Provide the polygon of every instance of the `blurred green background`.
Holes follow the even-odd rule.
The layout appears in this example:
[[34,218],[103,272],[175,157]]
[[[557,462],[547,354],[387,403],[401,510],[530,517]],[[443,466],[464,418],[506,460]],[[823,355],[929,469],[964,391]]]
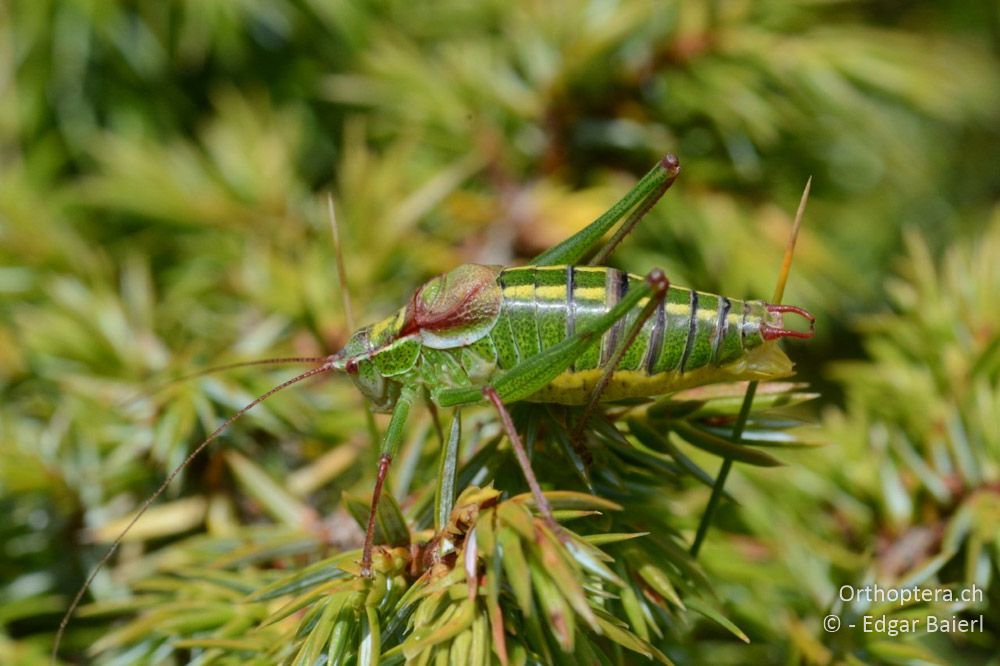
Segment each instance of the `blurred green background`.
[[[394,310],[423,280],[463,262],[515,264],[559,241],[607,208],[664,153],[678,153],[684,172],[665,200],[615,256],[614,264],[638,273],[661,265],[674,282],[737,297],[769,297],[792,216],[807,176],[815,180],[786,299],[817,315],[817,339],[787,346],[803,380],[823,393],[813,413],[824,448],[785,456],[787,468],[736,472],[727,488],[741,503],[727,506],[701,557],[725,609],[752,643],[695,624],[668,654],[680,663],[998,663],[1000,620],[1000,275],[1000,10],[996,2],[650,1],[534,2],[259,0],[182,0],[148,3],[101,0],[13,0],[0,4],[0,606],[0,663],[27,663],[45,656],[61,610],[103,550],[100,527],[133,509],[219,420],[290,373],[250,369],[182,384],[152,399],[129,400],[157,382],[223,361],[335,351],[349,333],[339,295],[325,196],[335,196],[356,320],[363,324]],[[210,496],[239,497],[220,457],[226,448],[249,454],[279,478],[334,451],[342,456],[305,495],[327,511],[343,489],[370,489],[375,453],[366,447],[363,403],[347,382],[337,378],[289,392],[245,419],[169,491],[173,513],[153,517],[148,535],[164,542],[212,523]],[[821,629],[823,615],[873,612],[835,599],[841,584],[980,584],[988,630],[978,635],[895,637]],[[708,493],[697,486],[672,499],[681,525],[693,532]],[[120,592],[121,580],[103,574],[93,591],[100,599]]]

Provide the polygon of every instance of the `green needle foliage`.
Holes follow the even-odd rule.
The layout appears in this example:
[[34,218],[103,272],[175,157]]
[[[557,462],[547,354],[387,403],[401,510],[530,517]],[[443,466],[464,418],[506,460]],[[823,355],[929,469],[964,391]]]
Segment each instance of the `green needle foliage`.
[[[709,542],[704,559],[706,569],[726,581],[718,592],[729,599],[740,595],[731,618],[769,649],[757,655],[766,662],[794,658],[808,663],[989,664],[1000,648],[997,574],[1000,569],[1000,448],[1000,380],[996,356],[1000,341],[996,309],[988,305],[1000,284],[996,259],[1000,244],[1000,218],[995,213],[980,237],[951,246],[940,259],[934,259],[925,241],[911,234],[896,277],[889,283],[890,299],[888,311],[858,319],[857,327],[871,358],[834,364],[833,371],[846,392],[846,406],[825,412],[823,437],[836,444],[813,452],[784,484],[754,473],[734,480],[731,489],[744,506],[728,540]],[[822,632],[820,622],[829,612],[861,627],[865,615],[921,622],[920,632],[891,637],[879,632]],[[900,604],[864,598],[841,600],[841,585],[863,588],[874,584],[886,588],[948,589],[955,596]],[[981,621],[982,631],[955,634],[925,633],[927,615]],[[959,594],[974,587],[980,591],[975,599],[961,600]],[[751,561],[755,566],[735,566],[736,561]],[[715,651],[699,653],[714,660]]]
[[[788,347],[800,383],[760,386],[742,444],[728,441],[745,387],[714,387],[601,410],[585,433],[595,463],[588,469],[570,442],[571,409],[520,405],[514,415],[569,539],[565,545],[538,521],[507,444],[489,410],[468,409],[443,451],[430,414],[418,414],[390,477],[377,584],[367,589],[357,580],[358,514],[371,492],[376,456],[363,401],[342,377],[300,385],[253,410],[182,474],[139,524],[92,587],[86,610],[70,624],[61,657],[71,663],[303,662],[501,661],[500,635],[509,663],[841,664],[992,663],[997,652],[1000,327],[997,320],[1000,79],[997,15],[989,3],[757,1],[433,2],[11,0],[0,7],[0,663],[45,664],[61,611],[130,514],[203,437],[243,404],[294,374],[294,368],[254,367],[169,383],[209,365],[269,356],[316,356],[338,350],[352,330],[340,301],[325,198],[334,195],[357,326],[392,312],[422,281],[464,262],[515,264],[555,244],[603,211],[667,150],[679,154],[685,171],[669,194],[610,261],[636,273],[661,265],[673,282],[743,298],[770,295],[800,187],[813,175],[813,195],[786,300],[818,315],[817,339]],[[890,636],[821,628],[829,612],[849,619],[882,614],[986,617],[982,634]],[[983,603],[881,608],[837,601],[841,585],[982,586]],[[722,458],[736,463],[698,559],[688,554]]]
[[[570,447],[566,409],[521,405],[518,416],[532,445],[537,473],[561,488],[586,487],[593,495],[572,489],[547,493],[558,518],[569,524],[556,534],[534,513],[529,493],[506,496],[498,489],[468,485],[471,479],[488,478],[516,493],[525,485],[501,436],[490,436],[459,466],[458,453],[470,443],[441,448],[446,473],[434,479],[431,465],[417,465],[417,478],[425,477],[424,487],[409,490],[413,500],[406,512],[389,496],[378,516],[373,581],[359,577],[359,549],[338,552],[330,537],[336,523],[312,521],[313,530],[296,530],[291,526],[309,524],[309,511],[250,460],[233,453],[225,457],[246,491],[276,519],[286,516],[287,528],[219,528],[158,552],[155,573],[135,584],[132,601],[113,600],[83,608],[82,617],[106,617],[135,612],[138,616],[96,642],[89,651],[97,656],[112,650],[133,659],[152,659],[166,651],[208,663],[247,662],[313,664],[324,654],[330,663],[564,663],[571,657],[604,664],[627,659],[626,651],[670,665],[664,651],[702,617],[745,640],[746,633],[726,618],[709,580],[688,553],[672,513],[659,506],[656,498],[686,485],[711,484],[711,476],[689,456],[700,449],[753,465],[772,466],[780,463],[749,440],[750,446],[736,446],[716,434],[738,409],[739,387],[725,389],[691,391],[659,402],[616,408],[599,419],[588,434],[596,461],[589,469]],[[763,389],[754,414],[763,419],[772,409],[812,398],[786,383]],[[751,433],[767,446],[809,446],[786,433],[789,422],[758,423]],[[361,529],[367,520],[368,497],[345,496],[346,505]],[[441,491],[450,472],[464,489],[457,498]],[[432,501],[443,494],[447,521],[435,520]],[[155,526],[165,516],[163,507],[147,522]],[[176,526],[182,506],[172,506]]]

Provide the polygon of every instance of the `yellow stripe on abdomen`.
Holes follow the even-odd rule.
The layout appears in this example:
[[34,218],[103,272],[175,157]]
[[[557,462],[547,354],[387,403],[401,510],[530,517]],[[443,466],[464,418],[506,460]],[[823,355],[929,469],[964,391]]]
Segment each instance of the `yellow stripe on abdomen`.
[[[708,366],[684,372],[666,372],[649,375],[642,371],[620,370],[614,373],[601,398],[602,402],[657,396],[709,383],[776,379],[792,374],[792,364],[779,347],[770,342],[750,351],[738,361],[720,367]],[[604,370],[598,369],[561,373],[545,387],[525,400],[531,402],[582,405],[588,403]]]

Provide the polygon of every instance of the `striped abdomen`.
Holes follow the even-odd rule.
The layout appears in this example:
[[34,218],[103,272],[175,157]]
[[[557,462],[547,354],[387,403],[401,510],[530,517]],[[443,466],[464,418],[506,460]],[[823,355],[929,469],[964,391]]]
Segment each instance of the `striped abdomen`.
[[[762,363],[749,363],[748,354],[765,343],[761,328],[769,322],[765,303],[757,301],[744,301],[672,286],[666,297],[626,351],[605,394],[607,399],[652,395],[712,381],[730,381],[741,378],[783,376],[791,371],[791,365],[776,346]],[[505,370],[568,337],[617,304],[632,283],[644,279],[612,268],[558,266],[503,269],[497,278],[503,293],[502,313],[490,333],[500,370]],[[646,303],[642,302],[575,361],[573,366],[531,399],[578,404],[589,399],[589,392]]]

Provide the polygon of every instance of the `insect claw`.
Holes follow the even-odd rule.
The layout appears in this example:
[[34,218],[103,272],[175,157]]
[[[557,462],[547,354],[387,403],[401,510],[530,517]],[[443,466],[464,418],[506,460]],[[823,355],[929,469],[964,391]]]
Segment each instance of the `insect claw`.
[[764,339],[769,341],[786,337],[793,337],[803,339],[808,339],[813,337],[815,333],[815,318],[811,313],[804,309],[796,306],[779,304],[766,304],[765,307],[769,313],[780,314],[791,313],[799,315],[809,322],[809,327],[808,331],[797,331],[783,328],[780,326],[775,326],[765,323],[761,325],[761,334]]

